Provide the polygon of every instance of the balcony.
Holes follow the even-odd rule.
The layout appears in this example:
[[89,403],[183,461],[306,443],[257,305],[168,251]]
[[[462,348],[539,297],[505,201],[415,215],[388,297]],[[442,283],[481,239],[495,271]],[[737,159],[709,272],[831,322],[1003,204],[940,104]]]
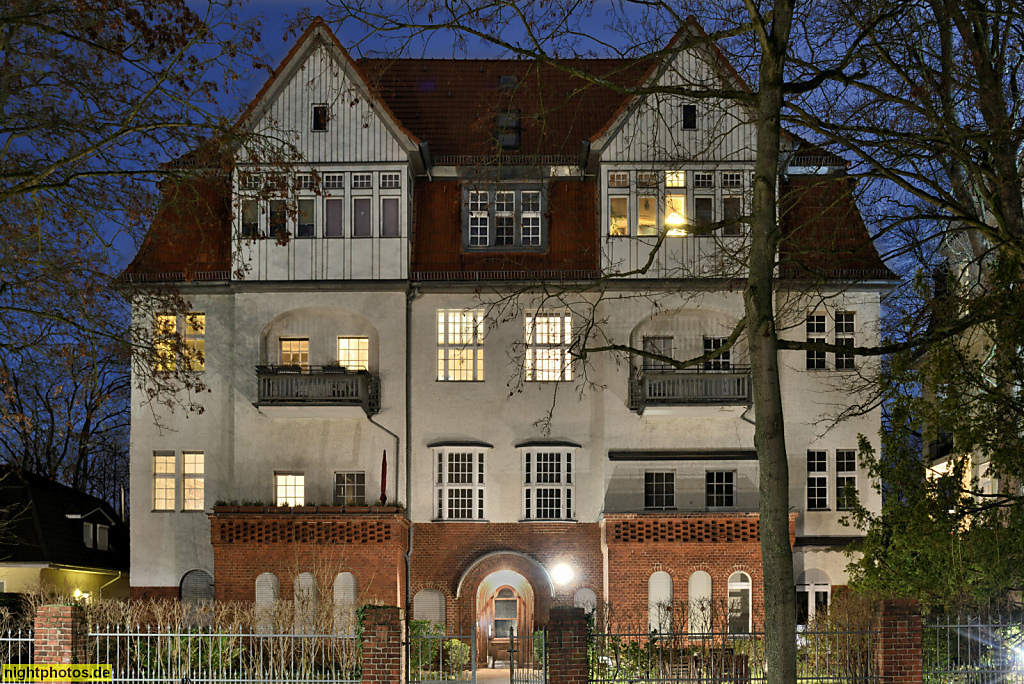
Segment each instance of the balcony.
[[[731,407],[744,409],[752,403],[750,367],[733,365],[727,370],[705,370],[701,368],[663,371],[641,371],[630,380],[629,408],[641,414],[648,412],[675,412],[663,410],[684,407]],[[730,413],[742,411],[725,411]]]
[[258,408],[275,417],[295,416],[300,417],[331,417],[342,416],[352,409],[362,410],[368,417],[380,412],[380,379],[365,370],[351,370],[338,366],[278,366],[257,366],[258,388]]

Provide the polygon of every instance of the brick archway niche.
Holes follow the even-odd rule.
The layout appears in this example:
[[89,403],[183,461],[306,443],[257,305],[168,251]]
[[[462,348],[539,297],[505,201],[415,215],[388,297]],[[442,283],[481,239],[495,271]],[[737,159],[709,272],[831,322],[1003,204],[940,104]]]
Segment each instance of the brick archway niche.
[[459,619],[459,633],[468,634],[474,630],[478,630],[478,642],[486,626],[483,622],[481,613],[484,603],[498,587],[509,586],[532,602],[532,626],[547,624],[554,593],[554,584],[547,571],[535,558],[523,553],[512,551],[497,551],[478,557],[462,574],[457,585],[455,600]]

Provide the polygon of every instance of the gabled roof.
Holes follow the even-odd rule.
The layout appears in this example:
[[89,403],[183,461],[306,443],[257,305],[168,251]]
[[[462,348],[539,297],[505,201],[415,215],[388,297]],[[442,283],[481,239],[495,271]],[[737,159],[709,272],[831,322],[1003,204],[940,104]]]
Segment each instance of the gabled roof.
[[[129,567],[129,529],[107,502],[41,476],[7,467],[0,467],[0,563],[51,564],[119,571],[127,571]],[[110,525],[107,551],[86,547],[82,537],[84,522]]]

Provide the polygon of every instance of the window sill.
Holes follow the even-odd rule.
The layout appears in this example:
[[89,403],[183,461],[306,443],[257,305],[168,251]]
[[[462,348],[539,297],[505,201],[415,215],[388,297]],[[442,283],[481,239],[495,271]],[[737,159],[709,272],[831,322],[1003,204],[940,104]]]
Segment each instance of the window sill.
[[528,519],[521,519],[517,522],[524,523],[563,523],[574,524],[579,521],[575,519],[564,519],[560,518],[556,519],[551,519],[532,518]]
[[429,522],[434,523],[489,523],[489,519],[483,519],[475,518],[471,519],[463,518],[448,519],[438,518],[434,518]]
[[804,511],[808,513],[821,512],[832,512],[832,508],[808,508]]
[[438,379],[434,382],[446,384],[473,383],[483,384],[484,380],[475,380],[477,379],[469,380],[446,380]]

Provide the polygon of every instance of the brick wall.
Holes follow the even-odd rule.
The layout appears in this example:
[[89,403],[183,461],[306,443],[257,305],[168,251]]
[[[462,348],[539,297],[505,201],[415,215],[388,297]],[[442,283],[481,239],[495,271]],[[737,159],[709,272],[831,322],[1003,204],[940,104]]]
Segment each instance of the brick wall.
[[215,513],[210,515],[215,574],[215,597],[217,601],[254,601],[256,577],[268,571],[278,577],[280,600],[292,600],[295,577],[300,573],[311,572],[316,578],[321,596],[330,601],[335,576],[343,571],[355,574],[360,604],[375,601],[400,606],[404,600],[404,554],[407,548],[409,523],[402,513],[333,514],[282,513]]
[[178,599],[180,594],[179,587],[174,586],[170,587],[136,586],[130,587],[130,598],[134,600],[159,599]]
[[882,600],[876,605],[877,627],[879,634],[875,652],[876,673],[883,684],[921,684],[923,676],[922,645],[922,630],[920,610],[917,600],[908,599]]
[[548,684],[588,684],[588,668],[586,618],[583,610],[579,608],[563,607],[552,608],[548,625],[547,647],[548,651]]
[[59,664],[86,664],[87,633],[82,609],[76,605],[45,605],[37,608],[34,624],[34,663],[38,665]]
[[403,627],[400,608],[391,606],[367,606],[363,609],[362,626],[362,684],[403,684]]

